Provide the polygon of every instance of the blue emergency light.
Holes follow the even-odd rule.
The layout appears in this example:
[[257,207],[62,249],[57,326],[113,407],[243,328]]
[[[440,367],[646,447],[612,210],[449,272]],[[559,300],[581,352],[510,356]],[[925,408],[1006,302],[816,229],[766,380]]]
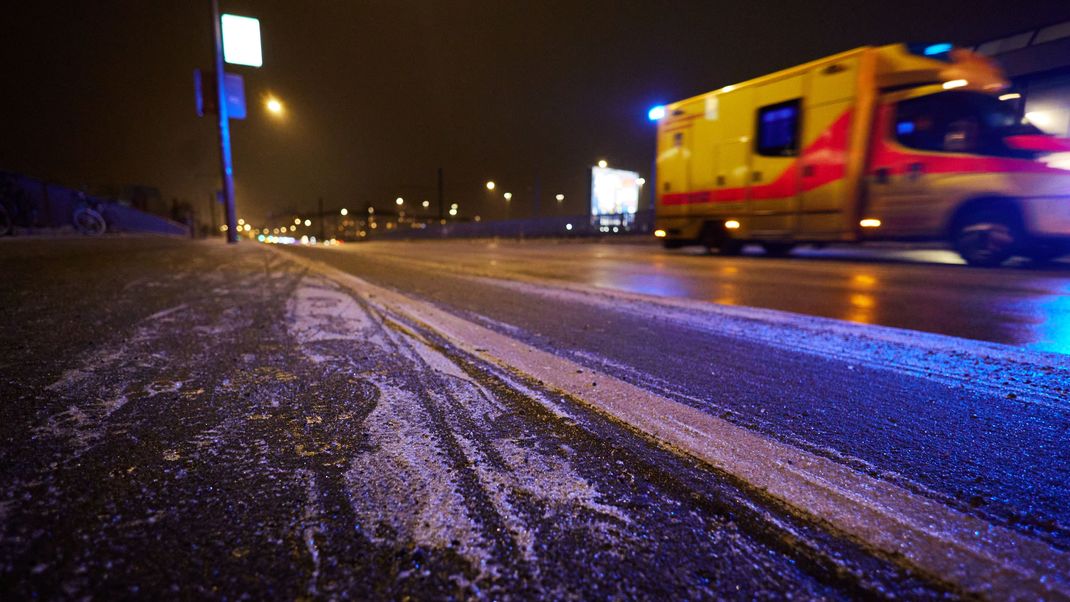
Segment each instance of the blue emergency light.
[[954,46],[950,43],[936,43],[928,46],[924,48],[923,53],[926,56],[934,56],[947,53],[951,51]]

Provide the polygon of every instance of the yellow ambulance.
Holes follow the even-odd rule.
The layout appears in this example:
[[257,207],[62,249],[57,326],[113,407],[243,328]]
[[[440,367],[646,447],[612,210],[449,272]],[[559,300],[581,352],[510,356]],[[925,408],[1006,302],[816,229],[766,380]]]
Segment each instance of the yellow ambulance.
[[655,233],[669,248],[698,243],[725,254],[738,253],[745,243],[760,243],[769,254],[785,254],[798,244],[903,240],[948,241],[970,265],[997,265],[1018,254],[1043,262],[1070,251],[1070,170],[1061,169],[1049,159],[1070,151],[1070,141],[1049,137],[1018,116],[1017,99],[997,66],[983,56],[947,44],[863,47],[668,105],[650,116],[658,121]]

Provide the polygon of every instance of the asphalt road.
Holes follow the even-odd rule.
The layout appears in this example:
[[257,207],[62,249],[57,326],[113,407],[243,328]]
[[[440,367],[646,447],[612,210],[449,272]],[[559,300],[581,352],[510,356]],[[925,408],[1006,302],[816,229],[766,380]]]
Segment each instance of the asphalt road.
[[652,255],[634,271],[661,264],[698,275],[711,258],[669,256],[643,248],[571,245],[498,246],[473,256],[454,243],[275,249],[152,239],[4,241],[0,246],[3,351],[0,362],[0,592],[11,598],[142,597],[436,599],[489,598],[783,599],[1008,597],[1068,597],[1070,373],[1063,356],[1016,347],[705,302],[623,284],[627,256]]
[[522,243],[504,240],[361,244],[361,254],[404,258],[472,270],[492,276],[538,277],[661,297],[685,298],[737,306],[757,307],[1024,346],[1032,349],[1070,353],[1070,263],[1062,262],[1040,267],[1022,264],[996,269],[969,268],[952,251],[903,247],[833,247],[823,250],[800,249],[790,258],[769,258],[752,248],[742,257],[712,257],[695,247],[669,251],[655,244],[593,244],[576,241],[530,241]]

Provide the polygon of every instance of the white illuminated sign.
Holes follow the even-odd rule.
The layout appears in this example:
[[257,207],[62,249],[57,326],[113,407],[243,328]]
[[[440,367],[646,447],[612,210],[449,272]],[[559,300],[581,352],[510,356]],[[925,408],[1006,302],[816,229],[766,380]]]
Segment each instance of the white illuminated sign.
[[224,60],[228,63],[256,67],[262,67],[262,55],[259,19],[228,14],[223,14],[221,18]]
[[640,188],[638,172],[608,168],[592,167],[592,191],[591,198],[593,215],[622,214],[634,214],[638,211],[639,192]]

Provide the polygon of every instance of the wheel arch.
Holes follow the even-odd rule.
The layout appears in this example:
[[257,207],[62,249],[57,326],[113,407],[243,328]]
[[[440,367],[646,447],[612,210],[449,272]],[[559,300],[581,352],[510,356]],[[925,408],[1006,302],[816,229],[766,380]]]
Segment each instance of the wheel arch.
[[1017,199],[1011,196],[995,194],[969,197],[956,207],[951,213],[945,224],[944,235],[946,239],[951,240],[964,219],[971,215],[981,211],[992,210],[1003,212],[1014,221],[1015,225],[1020,229],[1024,227],[1023,215]]

